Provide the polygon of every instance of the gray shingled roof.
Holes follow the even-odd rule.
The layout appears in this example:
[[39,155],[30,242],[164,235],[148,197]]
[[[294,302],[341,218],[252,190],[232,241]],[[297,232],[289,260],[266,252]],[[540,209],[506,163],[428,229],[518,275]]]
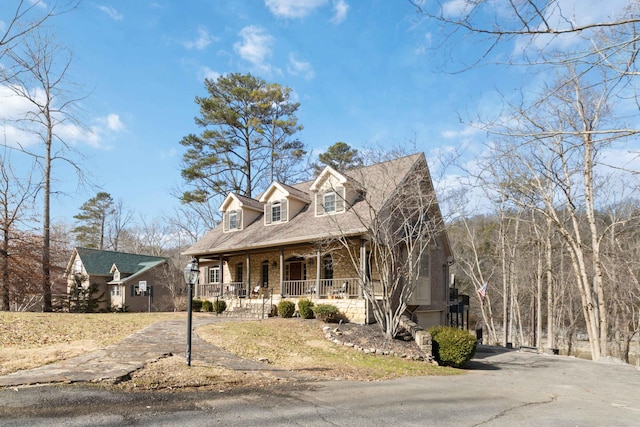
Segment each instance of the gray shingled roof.
[[397,187],[418,162],[425,162],[424,154],[419,153],[390,161],[351,170],[344,174],[362,191],[367,192],[367,202],[356,202],[344,213],[331,216],[315,217],[315,198],[309,189],[314,181],[310,181],[288,186],[307,195],[311,203],[287,222],[265,226],[262,215],[242,230],[224,233],[221,224],[213,229],[186,251],[185,255],[202,255],[246,250],[252,248],[264,248],[282,245],[317,241],[328,236],[363,234],[368,227],[363,219],[369,216],[369,204],[378,209],[393,193]]
[[237,197],[240,202],[244,205],[251,207],[257,210],[262,210],[263,206],[262,205],[258,200],[244,196],[240,195],[236,193],[233,193],[235,197]]
[[78,247],[76,250],[83,264],[87,274],[98,276],[111,276],[110,269],[115,264],[121,273],[127,275],[132,275],[168,260],[168,258],[111,251],[100,250]]

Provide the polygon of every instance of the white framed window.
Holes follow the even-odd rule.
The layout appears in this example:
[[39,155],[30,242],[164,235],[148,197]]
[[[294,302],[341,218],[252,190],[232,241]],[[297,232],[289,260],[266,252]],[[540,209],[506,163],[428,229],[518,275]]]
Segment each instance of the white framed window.
[[209,283],[220,283],[220,268],[219,266],[209,267]]
[[223,232],[242,230],[242,209],[237,210],[232,210],[224,212],[223,217]]
[[115,281],[119,281],[121,277],[120,274],[121,273],[117,270],[115,270],[113,276],[113,280]]
[[121,294],[121,287],[118,285],[114,285],[116,286],[111,286],[111,296],[115,297],[116,296],[120,296]]
[[316,193],[316,216],[331,214],[340,213],[345,211],[345,188],[341,186],[337,186],[334,188],[328,188],[325,190],[321,190]]
[[236,229],[238,228],[237,215],[236,211],[233,211],[229,213],[229,229]]
[[274,202],[271,207],[271,218],[272,222],[280,222],[281,220],[281,203],[279,202]]
[[80,258],[78,256],[74,261],[73,269],[73,273],[81,273],[82,271],[82,262]]
[[264,221],[266,225],[275,223],[279,223],[288,221],[287,211],[288,207],[288,203],[287,199],[283,199],[277,201],[269,202],[265,204],[264,213]]
[[329,213],[337,212],[336,211],[336,193],[332,191],[331,191],[324,194],[324,198],[323,202],[325,211]]

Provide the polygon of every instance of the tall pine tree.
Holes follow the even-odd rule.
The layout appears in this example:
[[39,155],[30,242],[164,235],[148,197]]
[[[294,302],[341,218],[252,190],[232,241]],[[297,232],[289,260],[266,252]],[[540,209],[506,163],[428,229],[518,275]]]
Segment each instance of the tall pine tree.
[[96,196],[90,199],[81,206],[81,212],[73,217],[78,221],[78,225],[72,230],[79,245],[88,248],[104,250],[105,248],[105,236],[108,220],[115,212],[114,206],[114,202],[110,194],[105,192],[99,192]]

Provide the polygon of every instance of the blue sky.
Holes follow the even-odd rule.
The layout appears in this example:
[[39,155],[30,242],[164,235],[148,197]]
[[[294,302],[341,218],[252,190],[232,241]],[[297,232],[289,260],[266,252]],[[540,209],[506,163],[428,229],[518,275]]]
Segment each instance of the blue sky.
[[[206,95],[203,78],[234,72],[251,73],[268,81],[291,87],[300,106],[297,117],[305,129],[298,135],[312,152],[321,152],[339,140],[358,148],[411,146],[431,157],[436,152],[464,146],[472,152],[482,144],[474,142],[475,135],[460,118],[481,109],[491,109],[498,89],[505,92],[521,86],[532,78],[519,71],[500,72],[496,67],[486,66],[455,75],[440,71],[447,58],[434,55],[432,40],[437,29],[428,27],[408,1],[368,0],[248,0],[226,1],[192,0],[185,1],[153,0],[119,1],[83,0],[78,9],[50,21],[59,42],[67,46],[74,54],[69,76],[88,97],[82,101],[79,115],[83,128],[69,130],[67,139],[85,158],[81,160],[92,181],[138,215],[154,218],[178,205],[170,190],[181,184],[180,163],[184,148],[178,143],[184,135],[199,132],[192,119],[199,114],[193,98]],[[55,185],[66,193],[52,201],[52,220],[71,222],[82,203],[96,194],[96,188],[78,188],[72,170],[61,166],[53,172],[59,181]],[[2,1],[0,16],[6,16],[16,2]],[[17,106],[0,100],[0,115]],[[475,48],[462,44],[460,50]],[[447,2],[453,7],[461,1]]]

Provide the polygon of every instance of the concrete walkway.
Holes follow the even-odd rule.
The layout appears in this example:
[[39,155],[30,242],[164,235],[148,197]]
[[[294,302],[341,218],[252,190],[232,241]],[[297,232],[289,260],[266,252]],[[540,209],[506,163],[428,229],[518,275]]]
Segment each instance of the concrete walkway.
[[[178,320],[162,321],[149,326],[114,345],[79,356],[33,369],[15,372],[5,376],[0,376],[0,387],[5,387],[25,385],[106,381],[114,383],[127,378],[134,372],[155,361],[172,354],[186,355],[186,316],[184,321]],[[269,373],[275,377],[286,378],[299,377],[295,373],[270,367],[269,365],[241,358],[200,339],[194,331],[192,335],[192,362],[199,362],[241,371],[251,371]],[[199,326],[234,319],[226,318],[195,316],[193,320],[193,330]]]

